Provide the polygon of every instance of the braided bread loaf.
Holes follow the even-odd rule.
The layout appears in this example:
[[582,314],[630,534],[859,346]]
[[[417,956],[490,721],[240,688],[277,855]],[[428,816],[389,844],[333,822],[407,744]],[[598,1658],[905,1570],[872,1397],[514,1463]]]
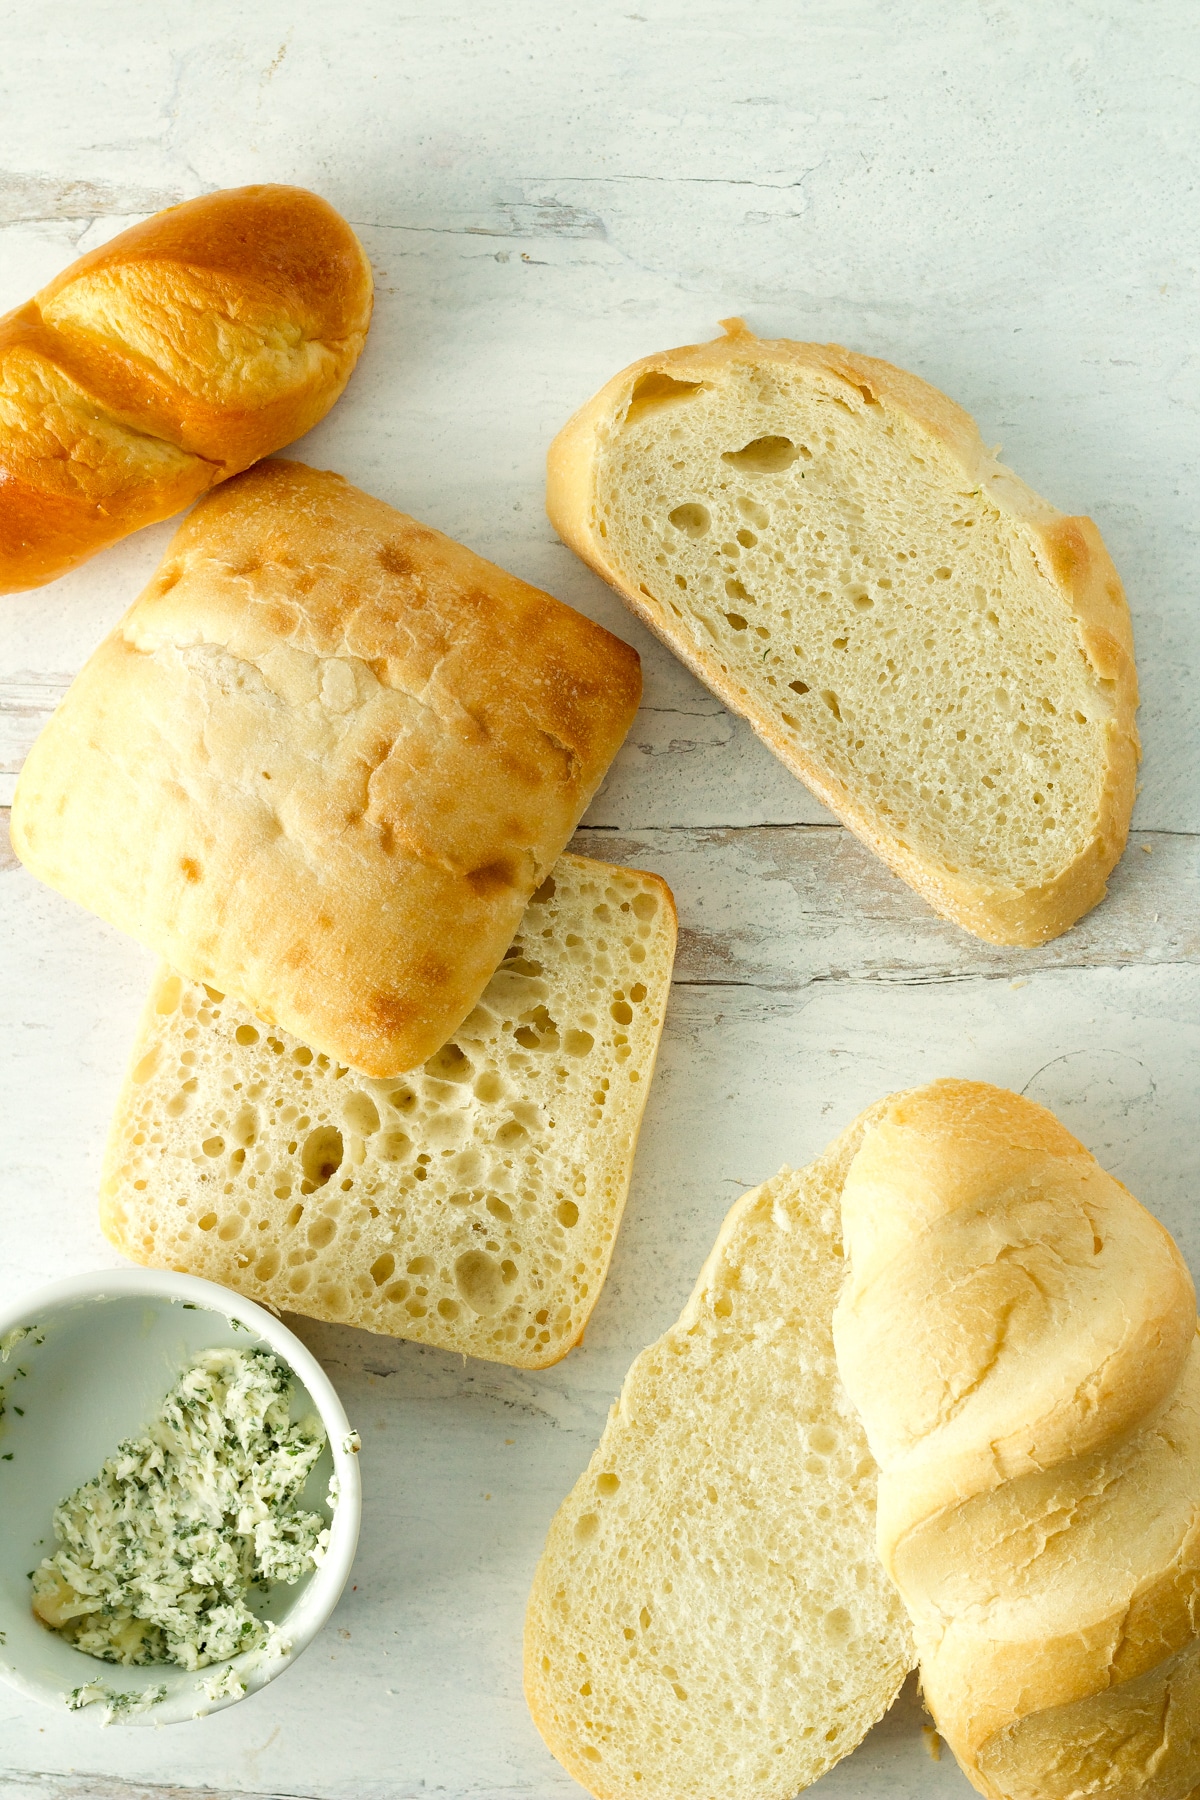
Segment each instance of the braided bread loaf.
[[31,302],[0,319],[0,593],[39,586],[141,526],[169,517],[215,484],[298,437],[319,421],[341,394],[365,342],[373,302],[370,266],[352,229],[323,199],[300,188],[272,185],[220,191],[159,213],[72,264]]
[[1076,1800],[1077,1795],[1179,1800],[1200,1792],[1200,1369],[1193,1284],[1171,1237],[1043,1107],[985,1084],[944,1081],[899,1097],[867,1130],[843,1191],[843,1232],[851,1270],[834,1322],[839,1368],[879,1464],[878,1549],[911,1614],[925,1694],[938,1725],[976,1789],[999,1800]]

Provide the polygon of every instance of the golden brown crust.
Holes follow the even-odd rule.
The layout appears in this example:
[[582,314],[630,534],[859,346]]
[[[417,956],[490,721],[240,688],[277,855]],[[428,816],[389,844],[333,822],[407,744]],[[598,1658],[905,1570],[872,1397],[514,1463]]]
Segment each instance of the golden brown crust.
[[[910,373],[839,347],[755,338],[739,320],[729,320],[724,338],[643,358],[613,378],[561,431],[548,452],[547,512],[561,538],[611,586],[632,610],[731,710],[745,716],[769,748],[895,872],[943,914],[990,943],[1034,946],[1059,935],[1104,897],[1108,876],[1125,849],[1140,749],[1135,720],[1138,695],[1130,619],[1121,583],[1093,521],[1059,514],[989,456],[969,415],[936,389]],[[603,443],[625,416],[639,381],[659,371],[678,381],[718,380],[731,365],[746,362],[808,368],[817,380],[846,384],[919,424],[958,462],[968,485],[984,485],[993,501],[1028,531],[1041,564],[1075,619],[1084,652],[1102,683],[1110,711],[1099,817],[1090,841],[1068,867],[1037,888],[1006,887],[963,875],[923,857],[782,730],[771,712],[679,631],[667,610],[623,578],[594,527],[596,468]]]
[[1170,1236],[1041,1106],[986,1084],[944,1081],[896,1098],[872,1120],[844,1182],[842,1218],[850,1271],[834,1324],[840,1370],[880,1466],[878,1548],[912,1616],[927,1704],[971,1781],[994,1800],[1071,1800],[1086,1793],[1177,1800],[1200,1780],[1200,1731],[1186,1720],[1167,1733],[1157,1728],[1184,1692],[1194,1694],[1200,1614],[1200,1354],[1192,1280]]
[[40,585],[142,525],[170,516],[210,487],[299,436],[323,417],[344,388],[365,340],[372,307],[371,268],[351,228],[323,199],[302,189],[270,185],[220,191],[157,214],[71,265],[32,301],[0,320],[0,593]]
[[151,946],[181,972],[231,994],[310,1045],[373,1075],[391,1075],[426,1061],[470,1011],[509,945],[525,905],[564,846],[634,717],[641,689],[637,653],[574,611],[329,473],[268,461],[216,491],[181,525],[154,580],[86,667],[30,754],[13,804],[13,846],[35,873]]

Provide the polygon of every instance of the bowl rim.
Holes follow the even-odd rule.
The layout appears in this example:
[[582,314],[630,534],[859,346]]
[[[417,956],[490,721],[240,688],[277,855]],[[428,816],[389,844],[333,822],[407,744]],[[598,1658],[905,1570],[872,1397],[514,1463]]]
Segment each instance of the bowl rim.
[[[296,1625],[287,1624],[287,1649],[238,1670],[245,1690],[211,1700],[199,1698],[185,1710],[170,1706],[118,1717],[113,1723],[155,1726],[201,1718],[235,1704],[266,1686],[294,1662],[329,1620],[343,1592],[354,1561],[361,1521],[361,1480],[358,1457],[359,1442],[331,1380],[315,1356],[281,1320],[263,1306],[215,1282],[164,1268],[121,1267],[66,1276],[0,1305],[0,1339],[24,1325],[36,1325],[47,1313],[87,1302],[130,1297],[185,1302],[247,1327],[276,1352],[306,1389],[325,1427],[339,1490],[327,1550],[296,1606],[302,1617]],[[0,1661],[0,1681],[43,1704],[63,1707],[63,1691]],[[98,1672],[111,1666],[97,1662]]]

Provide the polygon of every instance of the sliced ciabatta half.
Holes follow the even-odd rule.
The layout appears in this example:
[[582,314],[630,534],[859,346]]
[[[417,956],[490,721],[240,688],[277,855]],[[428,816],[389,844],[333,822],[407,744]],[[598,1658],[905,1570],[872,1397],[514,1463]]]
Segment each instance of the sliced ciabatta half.
[[874,1549],[876,1472],[861,1426],[838,1377],[830,1322],[844,1273],[839,1214],[842,1183],[873,1108],[804,1171],[784,1171],[734,1204],[678,1322],[635,1360],[591,1463],[553,1521],[528,1602],[524,1683],[533,1718],[552,1752],[597,1800],[790,1800],[853,1749],[893,1701],[913,1660],[905,1614]]
[[565,854],[529,904],[508,955],[455,1037],[421,1068],[400,1078],[370,1079],[261,1020],[228,996],[162,967],[151,992],[111,1128],[101,1187],[101,1227],[134,1261],[183,1270],[229,1286],[265,1304],[531,1369],[552,1364],[578,1341],[601,1290],[623,1211],[666,1008],[676,937],[675,908],[667,884],[652,874]]
[[971,418],[932,386],[886,363],[833,346],[761,340],[731,320],[724,339],[647,358],[617,375],[562,431],[548,453],[548,513],[558,532],[726,704],[746,717],[771,750],[938,911],[990,942],[1035,945],[1057,936],[1100,900],[1127,838],[1138,754],[1132,631],[1121,583],[1094,524],[1044,503],[986,450]]

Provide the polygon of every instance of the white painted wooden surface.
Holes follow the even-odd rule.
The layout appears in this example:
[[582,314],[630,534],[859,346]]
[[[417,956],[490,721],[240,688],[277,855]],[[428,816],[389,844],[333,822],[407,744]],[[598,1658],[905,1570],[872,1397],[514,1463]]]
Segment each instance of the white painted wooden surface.
[[[162,6],[147,0],[10,0],[0,14],[0,310],[137,216],[213,186],[282,178],[319,188],[356,224],[376,266],[379,299],[369,347],[345,400],[297,452],[426,518],[629,636],[645,657],[647,703],[579,841],[663,872],[676,888],[683,930],[676,991],[623,1234],[585,1345],[554,1370],[529,1376],[350,1331],[303,1324],[362,1430],[366,1509],[356,1586],[318,1646],[263,1696],[195,1726],[125,1733],[31,1709],[0,1689],[0,1795],[5,1800],[147,1800],[185,1790],[357,1800],[579,1795],[528,1723],[519,1688],[522,1600],[550,1515],[585,1461],[631,1357],[677,1314],[729,1202],[782,1163],[804,1161],[871,1098],[940,1073],[987,1077],[1047,1101],[1171,1227],[1200,1270],[1196,1120],[1200,1055],[1200,756],[1196,614],[1200,363],[1194,228],[1200,59],[1190,0],[904,0],[517,0],[361,0],[352,8],[295,0]],[[639,353],[711,334],[719,317],[741,311],[760,332],[839,340],[914,368],[960,399],[1033,486],[1099,521],[1128,586],[1137,632],[1146,754],[1137,837],[1100,912],[1045,952],[997,953],[940,923],[872,861],[554,539],[542,515],[541,461],[550,435],[603,378]],[[93,1216],[100,1143],[150,966],[137,947],[8,866],[0,871],[5,1152],[0,1178],[0,1297],[65,1271],[111,1263]],[[51,588],[4,601],[0,626],[0,777],[11,780],[41,718],[156,563],[170,527],[132,539]],[[952,1763],[928,1761],[912,1696],[824,1785],[839,1800],[967,1793]]]

